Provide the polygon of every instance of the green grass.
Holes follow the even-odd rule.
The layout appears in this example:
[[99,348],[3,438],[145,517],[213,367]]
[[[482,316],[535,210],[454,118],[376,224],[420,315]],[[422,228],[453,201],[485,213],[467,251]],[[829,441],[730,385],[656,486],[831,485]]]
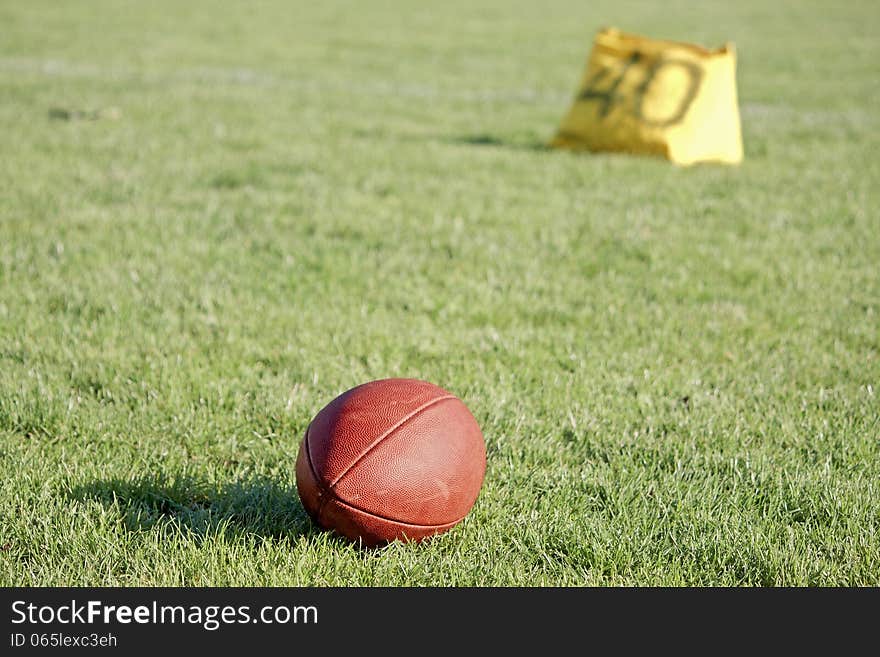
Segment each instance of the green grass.
[[[417,9],[407,2],[251,3],[26,2],[0,6],[0,585],[880,585],[880,154],[879,7],[876,2],[559,2],[453,2]],[[293,467],[300,437],[314,413],[340,392],[367,380],[392,376],[423,377],[456,393],[471,407],[487,438],[488,468],[482,493],[466,521],[433,541],[364,552],[311,526],[298,501]],[[658,159],[545,151],[575,91],[595,31],[603,25],[709,45],[736,42],[746,158],[743,166],[678,168]]]

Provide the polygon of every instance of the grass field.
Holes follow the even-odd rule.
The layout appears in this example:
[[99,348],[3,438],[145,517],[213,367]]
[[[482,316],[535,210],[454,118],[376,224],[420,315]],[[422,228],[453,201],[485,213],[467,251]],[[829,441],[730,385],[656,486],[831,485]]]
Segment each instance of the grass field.
[[[880,143],[880,4],[866,2],[484,2],[407,3],[163,2],[2,3],[0,13],[0,585],[880,585]],[[299,503],[293,467],[300,438],[311,417],[336,394],[364,381],[392,376],[421,377],[453,391],[471,407],[487,438],[488,468],[482,494],[465,522],[432,541],[365,552],[312,527]],[[559,153],[543,149],[570,104],[596,29],[605,26],[712,45],[735,41],[746,159],[741,167],[677,168],[657,158]]]

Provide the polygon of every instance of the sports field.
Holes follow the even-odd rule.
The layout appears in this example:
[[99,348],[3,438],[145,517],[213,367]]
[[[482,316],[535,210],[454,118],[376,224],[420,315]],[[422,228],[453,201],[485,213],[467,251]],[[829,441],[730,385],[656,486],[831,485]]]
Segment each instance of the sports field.
[[[869,1],[703,2],[404,2],[31,2],[0,5],[0,585],[562,585],[880,585],[880,145],[880,4]],[[293,468],[303,431],[316,412],[340,392],[373,378],[424,378],[460,396],[481,424],[489,453],[485,483],[473,511],[453,530],[428,542],[365,551],[312,527],[298,499]],[[563,153],[544,148],[571,103],[596,31],[603,26],[712,46],[736,42],[745,163],[678,168],[658,158]]]

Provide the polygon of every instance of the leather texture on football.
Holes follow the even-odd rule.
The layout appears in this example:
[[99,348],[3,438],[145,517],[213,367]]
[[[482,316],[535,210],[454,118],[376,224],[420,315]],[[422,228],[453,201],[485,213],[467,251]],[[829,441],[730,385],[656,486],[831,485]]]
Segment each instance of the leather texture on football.
[[318,412],[308,427],[301,443],[296,465],[296,486],[305,510],[318,525],[367,546],[381,545],[396,539],[415,541],[446,531],[462,520],[474,505],[482,485],[486,467],[485,442],[479,426],[467,407],[455,395],[429,382],[413,379],[383,379],[362,384],[341,394]]

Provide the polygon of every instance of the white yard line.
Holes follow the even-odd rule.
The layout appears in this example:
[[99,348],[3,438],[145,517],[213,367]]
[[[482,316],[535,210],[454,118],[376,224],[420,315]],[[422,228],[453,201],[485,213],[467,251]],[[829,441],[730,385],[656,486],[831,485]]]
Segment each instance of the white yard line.
[[0,58],[0,72],[76,78],[124,81],[136,81],[144,83],[223,83],[237,85],[295,89],[309,93],[335,93],[439,99],[449,99],[478,103],[504,101],[534,104],[571,102],[574,93],[553,93],[526,88],[521,89],[445,89],[421,83],[374,80],[353,83],[349,81],[285,76],[244,68],[214,68],[204,67],[181,69],[172,72],[154,73],[141,69],[109,65],[101,66],[88,63],[22,58]]

